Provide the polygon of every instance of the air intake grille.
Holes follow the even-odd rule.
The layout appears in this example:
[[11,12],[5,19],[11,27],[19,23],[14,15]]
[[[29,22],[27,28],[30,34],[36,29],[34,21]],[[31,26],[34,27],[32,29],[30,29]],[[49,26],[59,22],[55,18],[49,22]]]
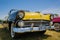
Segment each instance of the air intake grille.
[[33,27],[39,27],[42,23],[42,26],[49,26],[49,22],[47,21],[24,21],[24,27],[31,27],[32,23],[33,25]]

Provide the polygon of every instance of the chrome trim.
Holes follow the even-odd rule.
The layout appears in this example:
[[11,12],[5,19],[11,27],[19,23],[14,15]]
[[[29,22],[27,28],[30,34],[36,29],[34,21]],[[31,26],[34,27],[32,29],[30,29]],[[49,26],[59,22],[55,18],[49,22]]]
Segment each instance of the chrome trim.
[[30,20],[28,21],[24,20],[26,21],[22,20],[18,20],[18,21],[29,22],[51,22],[49,21],[40,20],[38,21],[34,20],[36,21]]
[[48,25],[46,29],[43,25],[43,27],[33,27],[32,29],[32,27],[20,28],[13,28],[13,31],[19,33],[30,32],[38,31],[42,31],[45,30],[50,29],[50,25],[49,27]]

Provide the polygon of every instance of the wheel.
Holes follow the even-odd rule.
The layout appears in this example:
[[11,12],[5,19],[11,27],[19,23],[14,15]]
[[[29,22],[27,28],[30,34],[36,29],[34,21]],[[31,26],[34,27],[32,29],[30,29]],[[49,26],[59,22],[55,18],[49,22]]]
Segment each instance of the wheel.
[[60,24],[58,23],[54,23],[54,30],[59,31],[60,29]]
[[14,32],[13,31],[13,24],[11,24],[10,35],[13,39],[14,38],[16,37],[16,33]]

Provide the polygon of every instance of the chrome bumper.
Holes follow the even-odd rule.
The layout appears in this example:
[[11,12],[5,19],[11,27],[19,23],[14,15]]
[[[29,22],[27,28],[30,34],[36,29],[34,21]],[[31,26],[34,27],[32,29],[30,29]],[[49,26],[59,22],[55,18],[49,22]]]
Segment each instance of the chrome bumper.
[[45,30],[50,29],[50,26],[47,26],[43,27],[33,27],[32,29],[32,27],[20,28],[14,28],[16,27],[13,28],[13,32],[19,33],[30,32],[38,31],[42,31]]

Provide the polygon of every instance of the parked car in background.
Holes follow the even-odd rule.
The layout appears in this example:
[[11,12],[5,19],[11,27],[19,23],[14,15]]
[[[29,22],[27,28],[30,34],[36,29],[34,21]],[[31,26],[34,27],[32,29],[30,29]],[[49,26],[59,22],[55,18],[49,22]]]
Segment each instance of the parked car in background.
[[53,29],[57,31],[59,31],[60,29],[60,16],[57,14],[52,14],[53,18],[52,16],[52,23],[51,21],[52,26],[51,24],[51,29]]

